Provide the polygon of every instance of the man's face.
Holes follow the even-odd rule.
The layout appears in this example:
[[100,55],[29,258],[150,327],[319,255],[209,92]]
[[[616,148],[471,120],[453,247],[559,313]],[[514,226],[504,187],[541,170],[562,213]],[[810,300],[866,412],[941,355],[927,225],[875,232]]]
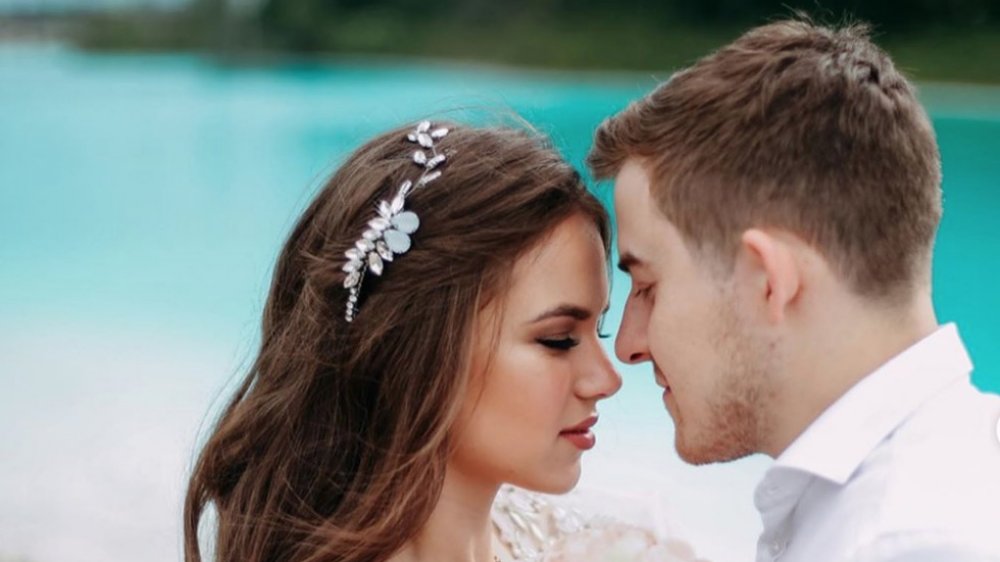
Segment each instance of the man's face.
[[651,361],[658,386],[664,387],[663,401],[676,426],[675,444],[680,457],[693,465],[732,460],[760,451],[760,437],[767,426],[767,404],[770,399],[769,374],[772,360],[767,339],[747,328],[746,315],[741,312],[735,278],[725,278],[691,252],[672,223],[662,214],[650,192],[650,176],[637,159],[628,159],[615,180],[615,200],[620,266],[633,280],[615,347],[619,360],[631,364]]

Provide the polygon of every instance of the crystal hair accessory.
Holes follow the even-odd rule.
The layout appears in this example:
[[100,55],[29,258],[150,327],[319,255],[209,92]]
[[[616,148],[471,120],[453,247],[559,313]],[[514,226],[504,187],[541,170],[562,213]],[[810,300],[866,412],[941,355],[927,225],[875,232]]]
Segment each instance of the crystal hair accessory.
[[420,227],[419,217],[413,212],[405,209],[406,198],[415,190],[423,187],[440,177],[441,171],[437,169],[447,158],[436,150],[435,142],[450,133],[448,128],[432,128],[430,121],[423,121],[404,138],[409,142],[417,144],[418,148],[411,155],[412,162],[420,169],[420,175],[414,180],[407,179],[400,185],[393,199],[380,201],[377,208],[377,215],[367,223],[368,228],[345,254],[349,261],[342,268],[346,275],[342,286],[349,291],[346,304],[345,319],[350,324],[358,312],[358,302],[361,286],[367,271],[380,277],[383,273],[387,262],[393,261],[394,257],[407,253],[411,247],[411,235]]

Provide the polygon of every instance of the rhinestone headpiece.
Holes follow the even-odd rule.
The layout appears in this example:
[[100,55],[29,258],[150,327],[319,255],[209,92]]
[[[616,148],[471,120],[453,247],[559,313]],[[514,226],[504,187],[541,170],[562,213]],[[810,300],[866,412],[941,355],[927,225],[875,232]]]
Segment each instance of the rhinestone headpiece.
[[440,177],[441,171],[437,169],[447,158],[436,150],[435,141],[445,137],[450,131],[446,128],[432,128],[430,121],[422,121],[405,139],[420,146],[411,154],[412,161],[420,170],[420,175],[414,180],[407,179],[400,185],[396,194],[391,200],[381,200],[377,207],[377,215],[367,223],[368,228],[345,254],[349,261],[342,268],[347,275],[342,286],[349,291],[346,306],[345,319],[348,323],[352,322],[358,311],[358,300],[362,283],[367,272],[381,277],[387,262],[393,261],[394,257],[404,254],[411,248],[411,235],[419,228],[420,220],[414,212],[405,210],[406,199],[413,190],[421,188]]

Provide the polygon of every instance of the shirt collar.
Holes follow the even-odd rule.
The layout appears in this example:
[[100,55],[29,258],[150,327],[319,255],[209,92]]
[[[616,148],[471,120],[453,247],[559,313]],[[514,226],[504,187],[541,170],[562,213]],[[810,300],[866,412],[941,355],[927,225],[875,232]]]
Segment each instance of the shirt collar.
[[820,415],[777,459],[772,469],[789,469],[805,472],[841,485],[845,484],[875,448],[923,403],[949,384],[963,376],[968,377],[972,369],[972,363],[954,324],[947,324],[892,359],[857,383]]

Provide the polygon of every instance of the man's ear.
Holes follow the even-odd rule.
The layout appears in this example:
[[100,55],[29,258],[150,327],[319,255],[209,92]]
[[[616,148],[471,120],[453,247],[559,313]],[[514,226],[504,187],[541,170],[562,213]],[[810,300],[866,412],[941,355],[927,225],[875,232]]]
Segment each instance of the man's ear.
[[754,298],[765,307],[768,320],[772,323],[778,323],[784,320],[788,305],[798,297],[802,281],[802,273],[793,248],[789,241],[766,231],[758,229],[748,229],[741,237],[741,259],[745,260],[746,272],[753,281]]

